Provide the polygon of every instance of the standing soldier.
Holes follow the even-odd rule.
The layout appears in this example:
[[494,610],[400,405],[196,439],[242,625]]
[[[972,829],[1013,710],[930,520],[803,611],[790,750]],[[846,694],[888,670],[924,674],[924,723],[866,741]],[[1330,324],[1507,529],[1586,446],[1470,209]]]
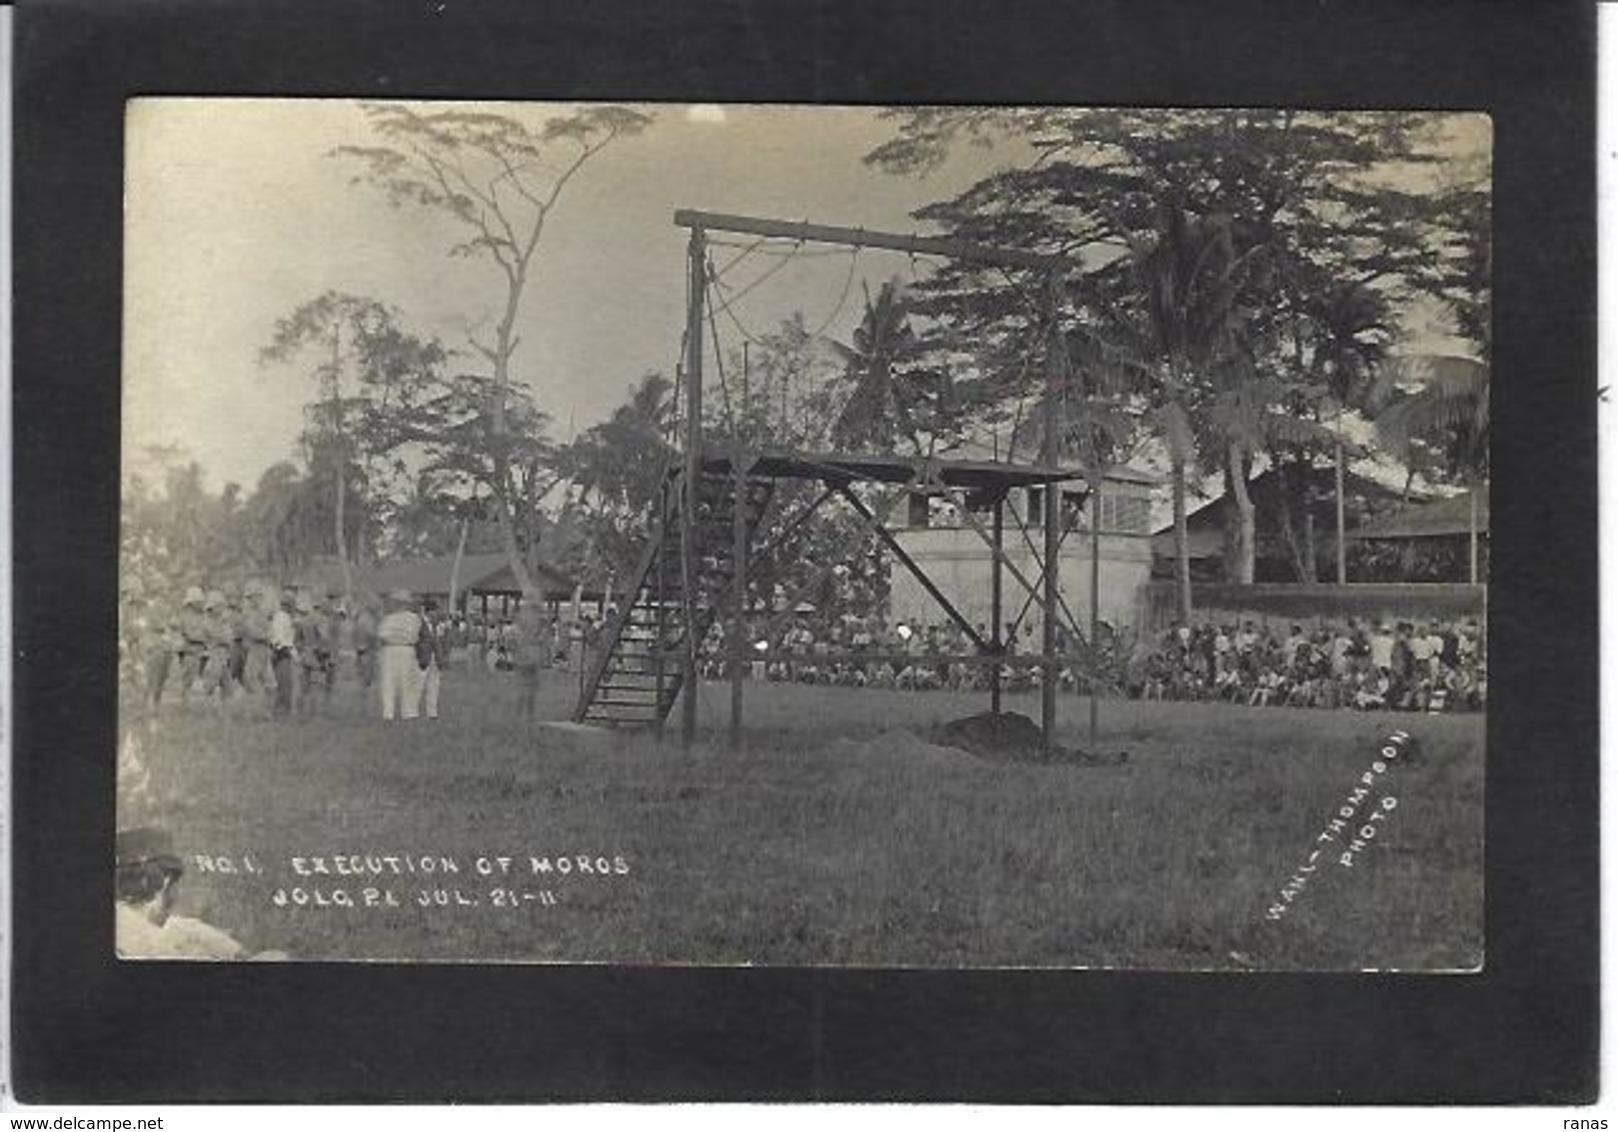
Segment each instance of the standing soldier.
[[254,582],[245,589],[240,621],[241,635],[245,653],[241,681],[244,689],[249,695],[265,698],[273,680],[270,631],[273,608],[272,595],[267,586]]
[[146,634],[141,643],[147,701],[154,711],[160,706],[173,660],[183,646],[183,637],[180,632],[175,611],[170,603],[159,600],[150,605],[146,620]]
[[290,589],[281,594],[280,600],[270,618],[269,639],[275,684],[274,716],[284,718],[291,715],[294,703],[297,664],[296,627],[293,615],[295,608],[295,595]]
[[378,619],[371,598],[362,599],[354,616],[354,640],[356,655],[356,665],[362,690],[362,698],[369,700],[371,691],[376,686],[379,650],[378,631]]
[[241,587],[233,585],[225,591],[225,613],[230,624],[231,638],[228,666],[229,680],[227,684],[228,698],[234,698],[242,694],[246,685],[247,642],[245,621],[248,603]]
[[201,692],[204,702],[220,708],[228,698],[230,685],[230,664],[231,650],[235,635],[235,627],[223,593],[218,590],[209,590],[204,598],[201,622],[203,657],[200,673]]
[[357,683],[358,656],[355,627],[347,598],[336,603],[332,624],[333,661],[332,676],[332,686],[346,688]]
[[179,692],[182,705],[192,693],[199,682],[207,653],[207,621],[203,609],[205,597],[200,587],[193,585],[188,587],[183,598],[177,629],[180,637],[179,658]]
[[330,671],[331,653],[330,628],[321,599],[308,594],[301,594],[297,602],[298,616],[296,622],[297,644],[302,679],[300,685],[304,698],[299,710],[313,710],[317,696],[323,705],[329,704],[331,687]]

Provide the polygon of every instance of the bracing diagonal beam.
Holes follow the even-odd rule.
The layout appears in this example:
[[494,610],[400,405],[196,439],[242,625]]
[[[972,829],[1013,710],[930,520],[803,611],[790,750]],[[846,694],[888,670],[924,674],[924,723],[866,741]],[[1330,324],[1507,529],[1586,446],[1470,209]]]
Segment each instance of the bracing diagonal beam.
[[875,533],[893,555],[903,564],[950,618],[963,631],[979,650],[985,652],[996,651],[955,607],[868,508],[846,485],[838,484],[837,491],[847,500],[869,529]]
[[[1088,641],[1088,636],[1079,628],[1078,620],[1067,604],[1058,586],[1055,592],[1058,604],[1069,628],[1080,641]],[[1041,563],[1041,577],[1044,577],[1044,568],[1041,555],[1028,534],[1026,524],[1012,505],[1013,517],[1018,528],[1036,561]],[[1064,530],[1058,544],[1058,550],[1068,531]],[[1094,537],[1098,537],[1097,531]]]
[[[1038,589],[1023,573],[1002,549],[996,553],[1001,564],[1027,592],[1037,600]],[[958,504],[957,509],[961,517],[989,548],[994,552],[995,546],[992,536],[984,530],[980,521],[975,518],[963,504]]]
[[749,563],[749,575],[754,565],[771,557],[818,511],[822,504],[834,494],[834,488],[826,487],[815,499],[798,513],[787,526],[766,544],[751,555]]

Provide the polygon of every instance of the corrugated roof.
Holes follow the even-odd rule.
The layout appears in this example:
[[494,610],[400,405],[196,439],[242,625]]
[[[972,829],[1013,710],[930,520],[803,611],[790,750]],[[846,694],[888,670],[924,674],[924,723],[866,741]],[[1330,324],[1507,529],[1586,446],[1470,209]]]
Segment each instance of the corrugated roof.
[[[1455,496],[1402,509],[1379,517],[1347,533],[1348,539],[1401,539],[1456,536],[1469,534],[1471,527],[1470,515],[1472,492],[1463,492]],[[1477,530],[1485,535],[1489,530],[1488,496],[1486,490],[1477,494]]]

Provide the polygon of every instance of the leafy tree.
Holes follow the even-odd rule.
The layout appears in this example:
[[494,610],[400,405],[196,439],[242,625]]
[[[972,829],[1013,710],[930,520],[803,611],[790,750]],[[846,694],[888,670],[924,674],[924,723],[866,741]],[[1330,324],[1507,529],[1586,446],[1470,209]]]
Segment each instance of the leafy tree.
[[626,578],[639,554],[647,522],[660,495],[665,476],[675,464],[675,451],[667,436],[674,410],[672,385],[662,374],[646,374],[632,389],[626,402],[618,407],[608,419],[579,435],[558,459],[575,488],[574,503],[595,556],[619,579]]
[[831,427],[831,439],[839,449],[891,451],[902,438],[917,456],[927,452],[926,435],[939,433],[945,391],[942,371],[925,372],[917,368],[922,343],[912,325],[903,295],[895,281],[884,282],[874,299],[866,288],[864,315],[849,344],[831,343],[844,368],[833,395],[846,398]]
[[487,421],[480,438],[491,466],[486,478],[510,565],[525,593],[535,592],[530,566],[536,547],[523,547],[523,531],[535,532],[535,407],[520,400],[512,364],[521,341],[516,327],[544,234],[564,193],[593,158],[621,138],[640,133],[653,119],[639,112],[619,106],[590,107],[532,124],[515,116],[468,109],[422,111],[398,104],[368,104],[364,109],[380,145],[339,147],[335,154],[358,165],[356,180],[383,190],[392,206],[418,205],[450,220],[465,237],[449,253],[491,263],[504,287],[504,300],[491,341],[469,334],[473,348],[492,366],[488,382],[463,381],[456,392]]
[[[815,449],[831,444],[831,423],[838,415],[833,389],[835,347],[808,326],[802,311],[795,311],[773,330],[729,353],[726,368],[733,396],[739,407],[734,413],[734,428],[746,444]],[[722,442],[730,436],[733,422],[717,414],[709,423],[709,431]],[[723,408],[710,403],[710,413],[721,414]]]
[[[1227,566],[1238,581],[1250,578],[1254,525],[1245,479],[1254,457],[1273,448],[1318,443],[1322,435],[1296,408],[1322,376],[1285,354],[1288,333],[1311,314],[1309,303],[1322,278],[1401,296],[1449,285],[1465,290],[1445,263],[1465,213],[1417,182],[1448,159],[1436,115],[1393,113],[1215,110],[1203,111],[923,108],[893,111],[897,135],[867,156],[869,163],[906,176],[927,171],[959,144],[1009,144],[1027,159],[917,213],[958,236],[1066,256],[1077,266],[1077,300],[1089,325],[1121,354],[1135,356],[1146,419],[1170,450],[1178,512],[1194,444],[1205,465],[1222,471],[1233,500]],[[1026,323],[1017,303],[1037,282],[954,264],[924,284],[934,308],[952,310],[985,341],[987,365],[1005,365],[1004,343]],[[1189,607],[1181,522],[1181,607]]]
[[[1325,278],[1304,300],[1299,345],[1308,351],[1310,377],[1323,388],[1333,420],[1336,579],[1339,584],[1347,582],[1347,545],[1345,535],[1345,483],[1347,448],[1342,432],[1342,416],[1350,411],[1373,417],[1386,401],[1390,390],[1384,364],[1396,332],[1388,295],[1368,285]],[[1305,543],[1310,550],[1306,580],[1315,581],[1312,532],[1306,532]],[[1312,514],[1305,498],[1305,520]]]
[[1444,355],[1402,359],[1398,372],[1404,377],[1420,380],[1419,388],[1399,395],[1380,413],[1375,424],[1385,443],[1412,463],[1418,458],[1413,451],[1426,450],[1449,476],[1467,487],[1471,495],[1469,534],[1469,578],[1474,583],[1479,580],[1478,494],[1486,490],[1489,476],[1490,393],[1489,368],[1475,358]]
[[358,531],[367,529],[366,468],[375,457],[390,453],[399,441],[391,423],[395,414],[408,408],[444,362],[445,353],[435,341],[419,339],[401,327],[399,312],[375,299],[330,291],[298,306],[275,325],[270,341],[259,353],[262,364],[287,364],[308,359],[318,396],[306,408],[307,425],[303,441],[314,475],[330,481],[332,536],[344,583],[345,596],[353,597],[353,572],[350,550],[357,542],[347,517],[351,504],[360,505]]

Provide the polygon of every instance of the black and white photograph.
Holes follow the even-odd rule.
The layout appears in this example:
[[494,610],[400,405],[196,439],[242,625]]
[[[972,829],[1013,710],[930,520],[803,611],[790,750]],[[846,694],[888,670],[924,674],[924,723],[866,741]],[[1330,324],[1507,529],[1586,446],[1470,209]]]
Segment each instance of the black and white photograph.
[[1489,649],[1492,120],[1485,112],[1249,107],[897,106],[140,97],[125,112],[114,939],[120,960],[1176,971],[1399,971],[1469,978],[1486,969],[1484,792]]

